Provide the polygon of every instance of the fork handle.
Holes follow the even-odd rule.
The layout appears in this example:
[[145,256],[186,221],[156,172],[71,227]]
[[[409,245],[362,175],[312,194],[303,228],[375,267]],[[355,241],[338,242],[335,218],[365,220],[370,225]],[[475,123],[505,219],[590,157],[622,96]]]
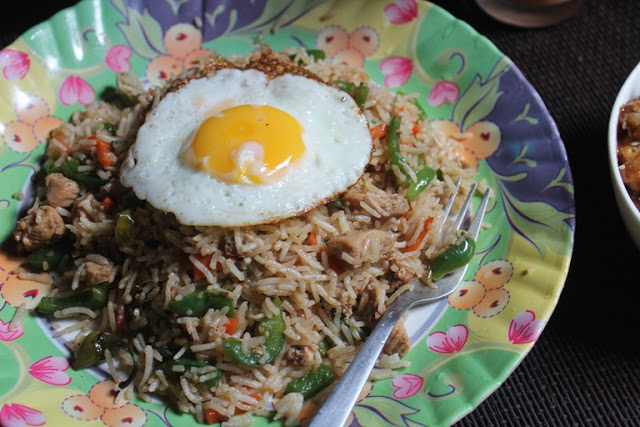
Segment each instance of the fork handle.
[[402,315],[410,307],[408,301],[403,298],[403,294],[388,308],[347,369],[332,390],[321,407],[310,421],[309,427],[344,426],[350,413],[376,362],[392,330]]

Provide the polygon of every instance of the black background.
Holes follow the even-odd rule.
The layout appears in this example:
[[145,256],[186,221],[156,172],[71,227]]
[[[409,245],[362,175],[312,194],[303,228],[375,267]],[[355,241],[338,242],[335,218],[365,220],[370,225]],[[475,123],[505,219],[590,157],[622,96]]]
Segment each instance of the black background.
[[[506,381],[475,410],[458,422],[459,426],[521,425],[534,426],[579,425],[640,425],[640,358],[637,351],[640,325],[638,291],[640,280],[635,269],[640,262],[640,253],[628,235],[619,215],[611,187],[606,148],[609,114],[617,93],[629,73],[640,60],[640,0],[587,0],[578,15],[558,25],[541,29],[521,29],[502,24],[490,18],[471,0],[432,1],[469,24],[490,40],[519,67],[539,93],[556,123],[566,147],[575,185],[577,221],[574,250],[567,280],[559,302],[545,330],[529,354]],[[33,26],[76,1],[15,1],[4,3],[0,40],[3,47]]]

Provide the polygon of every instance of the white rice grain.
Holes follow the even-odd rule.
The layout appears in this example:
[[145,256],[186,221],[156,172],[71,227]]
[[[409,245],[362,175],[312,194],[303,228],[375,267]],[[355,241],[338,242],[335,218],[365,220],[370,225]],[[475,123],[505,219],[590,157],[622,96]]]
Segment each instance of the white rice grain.
[[144,369],[139,384],[146,384],[152,373],[153,369],[153,350],[151,346],[147,345],[144,349]]
[[74,323],[70,325],[65,328],[59,330],[54,334],[52,336],[53,338],[57,338],[63,336],[67,334],[75,331],[84,329],[85,327],[89,325],[90,321],[89,319],[86,319],[81,321]]
[[26,318],[28,311],[25,303],[22,303],[16,310],[9,324],[8,328],[9,332],[22,326],[22,324]]
[[71,307],[60,310],[54,312],[54,318],[64,318],[75,317],[79,315],[84,315],[89,317],[93,319],[97,317],[97,313],[89,308],[83,307]]
[[33,281],[47,285],[53,285],[54,281],[51,275],[46,273],[32,273],[23,271],[19,271],[19,269],[16,269],[18,278],[22,280],[26,280]]
[[275,420],[284,419],[285,426],[291,426],[296,423],[298,414],[299,414],[303,404],[304,399],[301,393],[288,393],[277,402],[276,402],[274,406],[276,413],[273,419]]
[[191,351],[195,353],[200,352],[211,350],[213,350],[217,346],[216,342],[211,342],[209,343],[200,344],[192,345],[190,348]]

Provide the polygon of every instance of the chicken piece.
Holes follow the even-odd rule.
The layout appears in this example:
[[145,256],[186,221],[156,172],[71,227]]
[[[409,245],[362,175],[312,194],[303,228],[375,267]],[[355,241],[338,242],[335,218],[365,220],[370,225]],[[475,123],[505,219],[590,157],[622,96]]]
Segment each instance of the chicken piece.
[[25,217],[18,221],[14,234],[14,239],[23,245],[24,249],[28,252],[33,252],[56,241],[65,234],[67,230],[63,219],[54,207],[45,205],[30,210]]
[[51,173],[45,177],[46,191],[46,199],[48,204],[54,207],[63,207],[65,208],[71,206],[80,193],[80,187],[78,183],[66,177],[59,173]]
[[342,196],[342,200],[354,208],[361,209],[362,203],[366,203],[370,207],[374,209],[382,218],[402,215],[408,211],[410,207],[409,203],[403,195],[395,193],[388,193],[381,190],[377,192],[365,191],[363,182],[361,180]]
[[620,109],[619,122],[620,128],[626,131],[633,140],[640,141],[640,98],[636,98],[624,104]]
[[111,283],[113,279],[112,274],[113,276],[114,265],[112,262],[100,263],[92,261],[85,262],[85,270],[86,274],[85,279],[86,285],[93,286],[107,282],[107,283]]
[[[390,255],[396,239],[390,234],[384,231],[378,230],[362,230],[347,233],[337,236],[327,242],[327,247],[331,253],[339,259],[346,261],[355,266],[359,266],[366,262],[376,262],[382,258]],[[348,257],[343,257],[344,253]]]
[[74,216],[80,218],[84,217],[87,218],[93,218],[98,210],[99,203],[98,203],[93,195],[90,193],[79,199],[75,203],[73,209]]
[[391,265],[389,273],[389,280],[393,288],[396,288],[403,285],[411,282],[419,278],[419,275],[412,269],[407,265],[400,260],[393,259],[391,261]]
[[309,346],[303,345],[298,346],[292,346],[288,351],[286,355],[287,359],[291,361],[295,364],[301,366],[307,366],[311,365],[314,361],[314,353]]
[[384,347],[383,351],[388,354],[393,354],[398,353],[400,357],[404,357],[408,353],[410,349],[410,340],[407,332],[403,322],[399,321],[395,326],[392,331]]
[[617,152],[618,164],[623,164],[640,155],[640,144],[634,144],[624,143],[624,141],[620,141],[618,145]]
[[624,164],[624,167],[620,169],[621,177],[624,183],[631,191],[636,192],[640,192],[640,156],[638,156],[633,158]]
[[238,256],[238,254],[236,246],[235,237],[234,233],[225,233],[223,236],[222,247],[224,255],[229,257],[234,256]]
[[358,305],[356,311],[359,318],[365,319],[370,322],[380,319],[386,310],[386,291],[384,287],[379,285],[379,284],[375,279],[371,279],[371,281],[364,287],[359,295]]

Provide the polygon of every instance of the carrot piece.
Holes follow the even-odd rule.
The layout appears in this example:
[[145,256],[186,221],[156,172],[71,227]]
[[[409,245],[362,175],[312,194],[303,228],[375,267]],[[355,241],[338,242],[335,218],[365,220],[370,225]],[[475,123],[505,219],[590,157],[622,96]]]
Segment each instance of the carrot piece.
[[309,234],[307,239],[307,243],[312,246],[317,244],[317,239],[315,235],[316,234],[310,233]]
[[224,326],[226,333],[230,335],[234,334],[237,330],[239,319],[236,317],[232,317],[230,318],[229,318],[227,323],[224,324]]
[[409,218],[410,214],[412,211],[412,207],[413,206],[409,205],[409,209],[402,215],[402,218],[407,219]]
[[415,123],[414,124],[412,130],[413,135],[417,135],[420,131],[420,127],[417,122]]
[[[346,270],[341,260],[332,254],[331,252],[327,251],[328,265],[333,270],[339,275],[345,272]],[[323,248],[318,251],[317,256],[318,261],[322,262],[322,252],[326,249]]]
[[101,139],[95,135],[93,135],[88,138],[96,141],[96,153],[97,159],[101,166],[105,167],[112,166],[115,162],[113,158],[108,154],[112,153],[112,149],[111,145],[107,142]]
[[[203,271],[198,267],[194,264],[193,267],[193,280],[196,281],[196,282],[205,278],[205,275]],[[212,256],[211,254],[207,255],[199,255],[201,254],[195,255],[195,257],[199,261],[205,266],[209,266]]]
[[385,136],[386,136],[388,127],[389,126],[385,123],[380,123],[371,129],[370,131],[372,139],[379,139]]
[[421,246],[422,242],[424,239],[429,230],[430,224],[433,222],[434,218],[430,217],[425,220],[423,228],[419,235],[417,239],[414,243],[410,245],[405,248],[405,252],[409,252],[417,250]]
[[114,317],[116,330],[121,330],[125,328],[127,324],[127,318],[125,308],[123,301],[123,291],[121,290],[116,291],[115,304]]
[[117,310],[116,311],[115,319],[116,329],[120,330],[125,328],[127,322],[126,315],[123,311]]
[[220,413],[212,409],[206,409],[204,410],[205,422],[210,425],[219,423],[223,420],[224,416]]
[[55,138],[64,148],[67,155],[71,155],[72,154],[72,150],[70,146],[60,137],[55,137]]
[[329,253],[328,254],[328,262],[330,267],[339,275],[345,272],[346,270],[343,265],[341,260]]
[[115,206],[115,202],[108,196],[104,196],[106,197],[102,200],[101,205],[102,209],[108,212],[110,212]]
[[[262,400],[262,396],[260,394],[253,392],[255,393],[251,393],[248,395],[259,401],[260,401]],[[234,415],[245,413],[246,411],[237,407],[236,406],[234,413]],[[250,405],[250,403],[244,402],[242,402],[248,405]]]

